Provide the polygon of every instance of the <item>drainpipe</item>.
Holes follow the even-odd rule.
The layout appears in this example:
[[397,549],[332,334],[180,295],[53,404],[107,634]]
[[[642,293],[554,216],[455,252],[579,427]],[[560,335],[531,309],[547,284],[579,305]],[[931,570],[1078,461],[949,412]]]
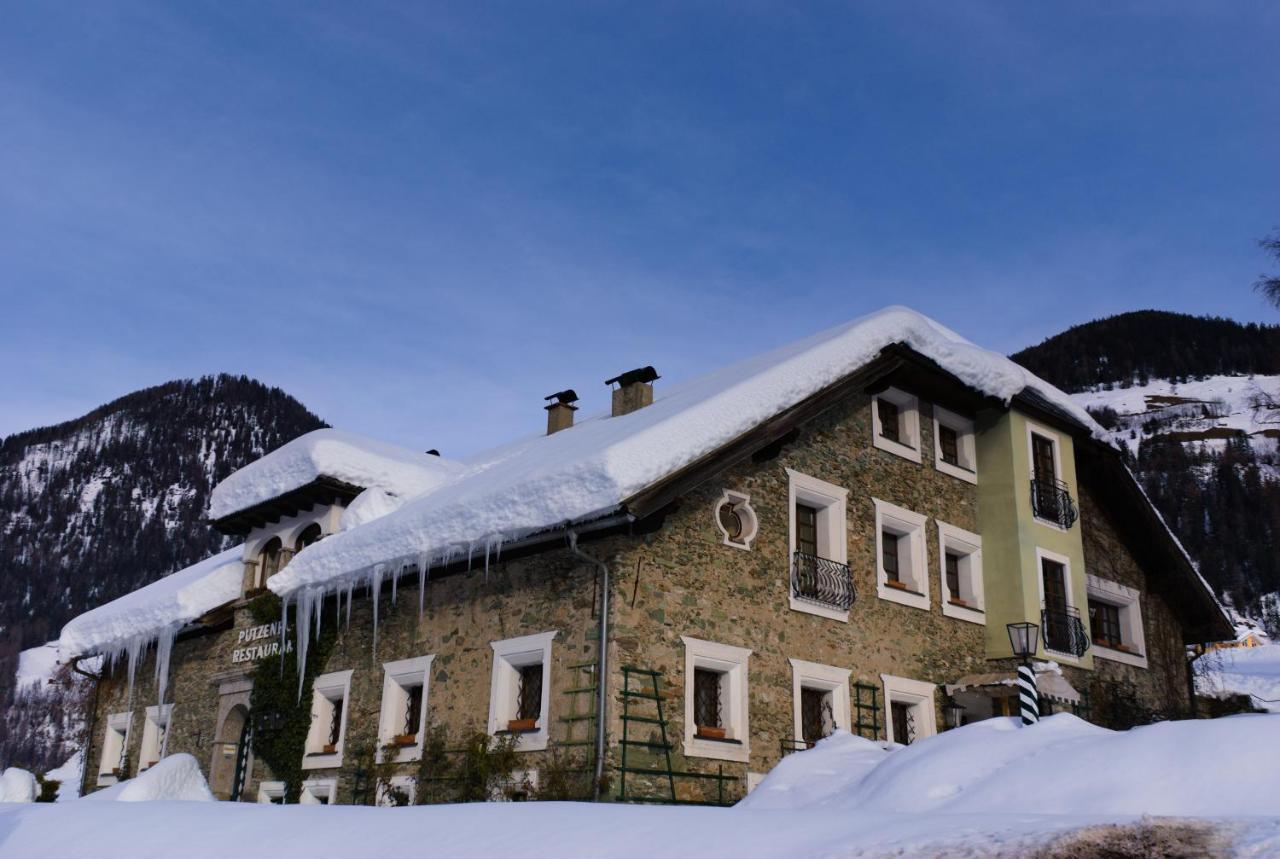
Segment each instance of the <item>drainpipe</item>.
[[593,788],[593,801],[600,801],[604,769],[606,737],[607,667],[607,652],[610,582],[610,574],[608,565],[596,558],[581,551],[576,545],[576,534],[570,542],[570,550],[575,556],[597,567],[601,585],[600,589],[601,595],[598,640],[597,696],[597,718],[595,744],[595,774]]
[[87,725],[84,748],[84,757],[81,774],[80,785],[80,796],[88,796],[88,781],[91,764],[90,757],[96,723],[96,719],[99,703],[100,683],[104,675],[90,673],[81,668],[79,664],[83,656],[78,656],[73,658],[69,664],[73,671],[93,681],[93,695]]

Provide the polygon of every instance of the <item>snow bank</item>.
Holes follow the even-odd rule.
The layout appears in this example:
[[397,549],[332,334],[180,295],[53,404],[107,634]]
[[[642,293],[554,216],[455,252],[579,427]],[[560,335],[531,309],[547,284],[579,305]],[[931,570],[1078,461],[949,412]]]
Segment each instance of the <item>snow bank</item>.
[[[1102,438],[1103,431],[1073,399],[1003,356],[977,346],[952,331],[907,308],[892,307],[680,385],[658,390],[652,405],[618,418],[600,414],[552,436],[540,436],[505,446],[469,462],[469,471],[404,504],[400,509],[307,548],[268,583],[274,591],[286,596],[302,589],[333,590],[346,578],[371,578],[376,566],[422,563],[472,555],[498,543],[562,524],[580,523],[612,512],[628,497],[869,363],[887,346],[901,342],[938,363],[971,387],[1005,402],[1025,390],[1039,393]],[[218,511],[231,511],[236,505],[219,501]]]
[[214,798],[208,787],[196,760],[192,755],[183,753],[168,756],[136,777],[87,795],[85,801],[143,802],[163,800],[214,802]]
[[20,652],[15,682],[18,689],[33,686],[44,687],[57,671],[59,664],[58,642],[54,641]]
[[84,759],[84,752],[82,748],[74,753],[64,764],[47,772],[44,777],[46,781],[54,780],[59,782],[56,801],[65,801],[78,798],[80,794],[80,787],[83,775]]
[[184,625],[239,596],[243,581],[242,546],[237,546],[74,618],[63,627],[58,646],[64,658],[93,653],[118,654],[128,652],[132,661],[147,644],[168,631],[170,636]]
[[322,429],[305,434],[233,473],[215,487],[211,494],[209,514],[212,519],[219,519],[307,485],[322,476],[362,487],[377,487],[392,495],[407,498],[435,488],[451,480],[464,470],[460,463],[334,429]]
[[33,803],[38,795],[38,787],[36,777],[29,771],[15,767],[10,767],[0,774],[0,802],[7,803]]
[[[1280,774],[1274,750],[1280,749],[1280,716],[1240,716],[1216,720],[1169,722],[1118,732],[1102,729],[1068,714],[1058,714],[1026,729],[1015,718],[990,719],[947,732],[886,754],[879,766],[864,767],[874,756],[871,742],[853,746],[851,736],[790,757],[777,766],[738,808],[761,809],[820,807],[891,813],[925,813],[1221,816],[1242,815],[1280,815]],[[851,757],[863,775],[826,779],[827,792],[819,795],[812,773],[838,769]]]

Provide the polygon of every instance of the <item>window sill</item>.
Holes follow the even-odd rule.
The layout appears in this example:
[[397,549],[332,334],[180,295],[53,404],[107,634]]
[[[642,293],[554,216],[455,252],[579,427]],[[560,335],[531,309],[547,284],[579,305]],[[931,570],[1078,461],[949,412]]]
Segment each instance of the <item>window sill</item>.
[[743,741],[726,737],[724,738],[720,738],[699,734],[695,734],[694,739],[701,742],[708,742],[729,744],[741,746]]
[[494,732],[495,736],[517,735],[516,736],[535,734],[539,733],[542,729],[538,727],[523,729],[501,729]]
[[302,769],[306,770],[317,769],[327,769],[340,767],[342,764],[342,751],[332,753],[318,752],[309,752],[304,754],[302,765]]
[[685,756],[721,760],[744,763],[749,762],[749,746],[741,740],[719,740],[690,735],[686,737],[684,745]]
[[979,607],[968,605],[960,605],[947,600],[942,603],[942,615],[955,619],[982,625],[986,624],[985,611]]
[[1043,518],[1033,513],[1033,521],[1038,524],[1056,531],[1063,533],[1069,533],[1069,529],[1061,527],[1057,522]]
[[880,599],[927,611],[930,611],[930,602],[928,594],[904,588],[892,587],[882,580],[878,583],[877,594]]
[[873,436],[873,447],[918,464],[922,463],[922,455],[920,449],[900,442],[896,442],[877,434]]
[[849,612],[825,606],[818,603],[812,603],[797,599],[794,595],[790,597],[790,608],[795,611],[845,623],[849,622]]
[[936,470],[940,472],[972,484],[977,484],[978,480],[976,472],[961,465],[954,465],[938,458],[935,462]]
[[1145,654],[1118,650],[1094,643],[1092,647],[1095,657],[1144,669],[1148,668],[1148,661]]

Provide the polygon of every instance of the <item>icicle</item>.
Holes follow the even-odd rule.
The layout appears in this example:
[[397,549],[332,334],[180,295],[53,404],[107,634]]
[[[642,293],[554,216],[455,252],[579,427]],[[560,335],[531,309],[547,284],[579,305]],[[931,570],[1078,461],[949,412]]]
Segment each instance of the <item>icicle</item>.
[[351,610],[355,585],[354,580],[348,580],[346,611],[346,625],[348,629],[350,628],[351,616]]
[[419,620],[423,616],[425,603],[425,588],[428,577],[430,552],[425,550],[419,557],[418,564],[419,607],[418,608]]
[[472,568],[473,562],[473,557],[475,545],[474,541],[469,541],[467,551],[467,569],[469,572]]
[[300,702],[305,678],[305,668],[310,636],[310,625],[312,609],[312,595],[309,588],[304,588],[299,591],[296,612],[296,629],[298,656],[298,698]]
[[485,545],[484,562],[484,580],[486,584],[488,580],[489,566],[490,551],[492,543],[490,539],[486,539]]
[[379,615],[379,601],[384,569],[382,564],[375,566],[370,578],[370,585],[373,610],[373,634],[372,639],[374,651],[376,655]]
[[504,534],[500,532],[496,535],[495,542],[496,552],[495,563],[500,563],[501,559],[501,554],[504,542]]
[[315,620],[314,635],[318,641],[321,633],[322,615],[324,594],[323,589],[314,602]]
[[[397,589],[399,574],[392,574],[391,581],[391,602],[393,606],[396,605],[397,599]],[[402,567],[400,571],[404,571]]]
[[171,625],[166,627],[161,631],[157,640],[154,679],[156,684],[158,696],[157,704],[162,706],[165,702],[170,671],[170,661],[174,639],[179,629],[179,625]]
[[149,638],[139,635],[135,635],[128,640],[126,647],[127,659],[127,687],[128,701],[132,704],[137,665],[144,654],[150,642]]
[[279,649],[280,657],[280,670],[281,676],[283,676],[284,658],[287,652],[287,620],[289,600],[288,595],[281,598],[282,613],[280,624],[280,645]]

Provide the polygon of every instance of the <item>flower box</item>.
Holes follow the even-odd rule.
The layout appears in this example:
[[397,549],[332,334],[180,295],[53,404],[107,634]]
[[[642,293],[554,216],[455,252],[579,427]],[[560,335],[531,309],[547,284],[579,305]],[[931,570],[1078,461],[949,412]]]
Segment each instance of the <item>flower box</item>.
[[537,719],[513,719],[508,722],[507,730],[514,733],[523,732],[531,732],[537,730]]
[[408,747],[417,745],[417,733],[412,734],[402,734],[394,736],[391,740],[391,745],[398,747]]
[[908,590],[907,586],[904,582],[896,580],[886,580],[885,584],[889,587],[901,590]]
[[960,607],[968,607],[968,602],[961,598],[956,597],[952,597],[948,599],[949,604]]
[[332,754],[336,753],[337,748],[335,744],[327,744],[322,747],[322,754]]
[[724,727],[705,726],[699,725],[696,729],[696,736],[703,738],[721,740],[726,739],[726,731]]

